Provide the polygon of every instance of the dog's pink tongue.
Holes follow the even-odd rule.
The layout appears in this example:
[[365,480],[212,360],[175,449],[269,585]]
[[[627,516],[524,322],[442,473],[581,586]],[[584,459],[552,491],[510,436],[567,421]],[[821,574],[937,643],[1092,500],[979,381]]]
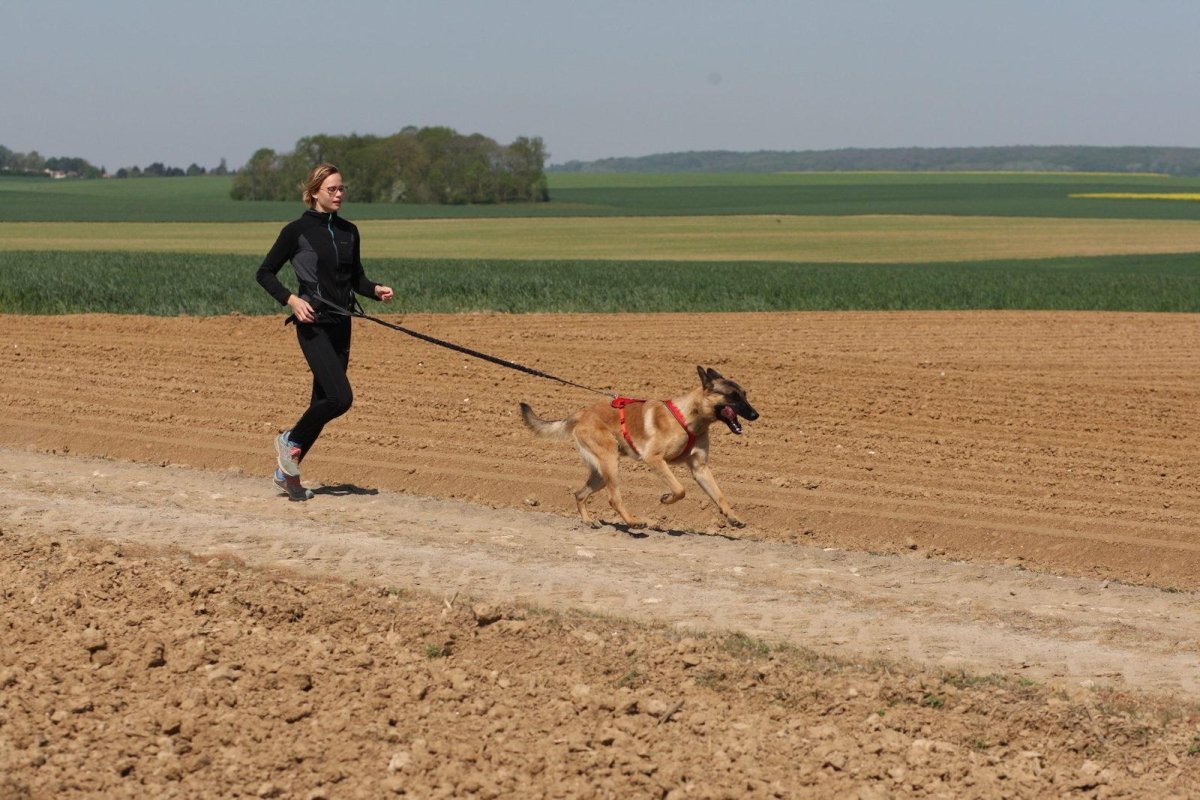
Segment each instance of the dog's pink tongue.
[[728,421],[736,421],[737,417],[736,411],[731,406],[723,406],[721,410],[721,416]]

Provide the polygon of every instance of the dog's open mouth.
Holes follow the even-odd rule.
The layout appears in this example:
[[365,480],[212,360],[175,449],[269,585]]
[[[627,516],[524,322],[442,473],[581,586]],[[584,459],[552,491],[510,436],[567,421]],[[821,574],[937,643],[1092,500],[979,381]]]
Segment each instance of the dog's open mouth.
[[739,435],[743,434],[743,429],[739,422],[738,414],[731,405],[721,405],[717,410],[719,418],[726,423],[732,433]]

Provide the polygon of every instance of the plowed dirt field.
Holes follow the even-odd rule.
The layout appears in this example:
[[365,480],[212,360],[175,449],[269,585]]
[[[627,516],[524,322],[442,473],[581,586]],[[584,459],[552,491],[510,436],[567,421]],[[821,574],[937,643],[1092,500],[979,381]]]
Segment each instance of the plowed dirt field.
[[[272,436],[296,420],[310,386],[293,334],[273,318],[0,317],[0,586],[0,795],[377,796],[384,791],[425,796],[1194,796],[1200,792],[1200,610],[1200,468],[1196,463],[1200,326],[1192,315],[993,313],[409,316],[405,326],[613,393],[661,399],[690,389],[699,363],[739,381],[762,416],[739,437],[714,428],[711,467],[747,528],[722,528],[697,486],[677,505],[660,506],[660,481],[642,466],[623,462],[623,491],[632,511],[653,520],[647,531],[582,527],[570,496],[585,474],[573,447],[531,438],[516,410],[522,400],[557,419],[598,397],[431,346],[366,322],[356,324],[351,373],[357,399],[350,415],[331,424],[303,466],[315,499],[291,504],[271,488]],[[605,521],[616,517],[598,495],[591,506]]]

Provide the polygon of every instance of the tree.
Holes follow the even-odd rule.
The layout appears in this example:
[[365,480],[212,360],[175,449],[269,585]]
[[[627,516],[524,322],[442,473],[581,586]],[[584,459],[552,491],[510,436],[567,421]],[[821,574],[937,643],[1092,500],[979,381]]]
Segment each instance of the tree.
[[543,141],[539,136],[531,138],[520,136],[507,149],[509,160],[509,170],[513,176],[517,194],[514,199],[534,201],[549,201],[548,186],[544,171],[545,162],[548,156]]
[[248,162],[239,172],[235,179],[231,194],[234,199],[254,200],[285,199],[279,196],[279,183],[278,179],[280,160],[273,149],[261,148],[253,154]]
[[299,139],[292,153],[278,154],[269,149],[259,150],[239,173],[231,193],[236,199],[292,199],[311,166],[325,162],[337,164],[357,201],[454,204],[517,201],[543,201],[548,199],[544,173],[545,149],[540,138],[521,137],[506,148],[483,134],[464,136],[447,127],[408,128],[386,137],[352,134],[348,136],[313,135]]
[[25,153],[12,152],[9,157],[8,166],[11,172],[40,173],[45,169],[45,161],[36,150]]
[[86,177],[91,178],[98,177],[102,174],[101,170],[92,165],[85,159],[77,157],[53,157],[45,160],[44,168],[53,172],[57,172],[76,177]]

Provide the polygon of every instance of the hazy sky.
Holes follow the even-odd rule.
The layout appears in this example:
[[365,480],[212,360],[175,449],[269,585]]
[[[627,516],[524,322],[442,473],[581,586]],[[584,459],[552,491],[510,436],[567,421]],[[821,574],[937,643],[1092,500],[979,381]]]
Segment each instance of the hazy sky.
[[239,167],[261,146],[287,152],[301,136],[319,133],[390,134],[407,125],[445,125],[507,143],[520,134],[543,137],[552,162],[691,150],[792,150],[861,147],[1053,144],[1200,146],[1200,0],[911,0],[904,2],[769,0],[682,1],[454,0],[393,1],[161,0],[0,0],[0,144],[16,151],[85,158],[108,169],[153,163]]

